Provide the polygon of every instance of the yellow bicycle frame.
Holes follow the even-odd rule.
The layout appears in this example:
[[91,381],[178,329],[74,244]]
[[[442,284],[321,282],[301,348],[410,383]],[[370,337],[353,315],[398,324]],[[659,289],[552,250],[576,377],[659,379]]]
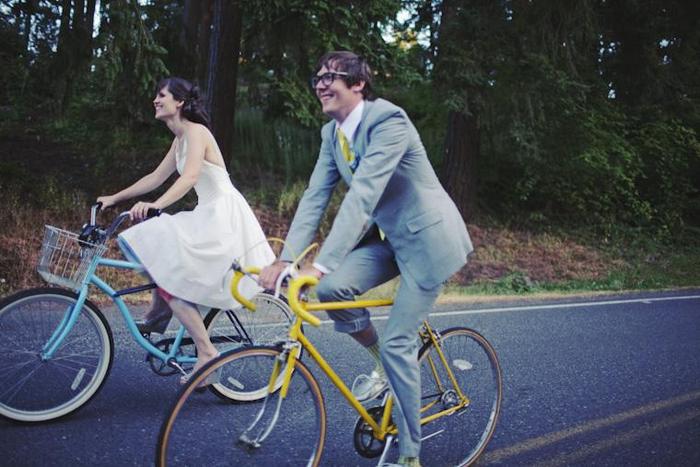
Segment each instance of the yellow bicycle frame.
[[[392,299],[359,300],[346,302],[307,303],[299,299],[301,290],[318,284],[318,279],[311,276],[303,276],[292,280],[289,284],[287,296],[290,307],[298,318],[292,324],[289,331],[289,342],[301,344],[293,346],[288,355],[280,395],[282,399],[286,398],[294,367],[302,348],[309,354],[349,403],[372,429],[376,438],[383,441],[387,435],[397,435],[397,427],[390,422],[393,398],[389,397],[384,407],[381,422],[377,423],[316,348],[301,331],[302,322],[307,322],[317,327],[321,325],[321,320],[309,312],[388,306],[394,304]],[[431,341],[437,351],[439,360],[445,369],[452,385],[457,391],[461,403],[455,406],[422,418],[421,425],[444,416],[449,415],[467,406],[470,401],[462,392],[439,344],[438,337],[426,320],[420,335],[424,342]],[[260,268],[246,268],[245,272],[235,271],[231,286],[231,292],[235,299],[251,311],[255,311],[255,305],[238,293],[238,284],[245,274],[259,274]],[[281,362],[275,361],[267,390],[273,392],[281,367]],[[428,362],[438,387],[443,387],[438,374],[438,370],[432,356],[428,355]],[[422,414],[433,406],[434,402],[420,409]]]

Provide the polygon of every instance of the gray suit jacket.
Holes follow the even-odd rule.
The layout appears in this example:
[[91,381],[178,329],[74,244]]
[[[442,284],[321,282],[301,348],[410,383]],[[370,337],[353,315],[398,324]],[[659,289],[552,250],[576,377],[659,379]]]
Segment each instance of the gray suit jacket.
[[343,157],[335,132],[335,124],[332,120],[321,129],[322,141],[319,156],[307,188],[303,195],[287,236],[287,244],[281,256],[283,260],[293,260],[292,252],[299,253],[312,241],[336,185],[342,178],[349,187],[328,235],[316,259],[318,263],[333,271],[356,246],[375,222],[383,232],[395,252],[401,271],[407,271],[422,287],[431,288],[445,281],[465,264],[467,255],[474,249],[461,216],[452,200],[440,184],[428,158],[418,133],[403,109],[383,99],[372,101],[365,101],[362,118],[353,139],[353,150],[360,161],[354,176]]

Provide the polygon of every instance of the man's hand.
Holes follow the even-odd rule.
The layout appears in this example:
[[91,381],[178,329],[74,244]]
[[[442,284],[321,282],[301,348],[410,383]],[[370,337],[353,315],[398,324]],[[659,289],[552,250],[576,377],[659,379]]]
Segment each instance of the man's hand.
[[276,261],[270,265],[263,268],[259,275],[258,281],[261,286],[266,289],[271,290],[275,289],[277,280],[282,271],[290,264],[283,261]]
[[302,276],[311,276],[315,277],[320,280],[323,277],[324,273],[312,266],[306,266],[299,271],[299,275]]

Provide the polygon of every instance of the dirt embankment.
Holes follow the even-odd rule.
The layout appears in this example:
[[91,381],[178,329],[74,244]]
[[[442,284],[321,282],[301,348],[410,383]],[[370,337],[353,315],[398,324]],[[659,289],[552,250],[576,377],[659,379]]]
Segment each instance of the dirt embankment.
[[[42,284],[34,269],[43,233],[43,224],[79,227],[83,220],[89,201],[100,188],[85,159],[66,146],[45,141],[38,134],[30,133],[0,139],[0,193],[4,206],[0,213],[0,293]],[[606,274],[613,265],[598,251],[570,240],[544,233],[535,234],[527,231],[514,231],[505,228],[481,225],[477,222],[468,226],[475,248],[466,266],[453,277],[452,282],[461,285],[494,281],[516,274],[526,283],[533,282],[546,283],[576,280],[596,279]],[[282,214],[274,207],[252,203],[260,222],[268,236],[284,238],[290,221],[288,214]],[[37,205],[36,196],[49,202],[61,198],[62,207]],[[34,202],[26,202],[31,193]],[[102,172],[111,172],[102,167]]]

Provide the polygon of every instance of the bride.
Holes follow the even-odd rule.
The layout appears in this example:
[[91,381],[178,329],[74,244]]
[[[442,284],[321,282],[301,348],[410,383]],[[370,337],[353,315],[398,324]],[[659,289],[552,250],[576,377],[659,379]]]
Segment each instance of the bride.
[[[175,137],[168,151],[155,170],[119,192],[97,198],[104,209],[123,201],[152,191],[161,185],[177,170],[179,176],[163,195],[151,202],[137,201],[130,210],[131,220],[142,221],[119,234],[118,242],[125,256],[142,264],[157,286],[152,309],[138,325],[140,332],[164,332],[172,312],[192,336],[197,349],[197,360],[193,372],[218,355],[209,338],[197,307],[235,308],[241,306],[230,296],[225,278],[234,259],[245,265],[265,266],[273,261],[275,257],[253,212],[244,198],[231,182],[218,146],[210,130],[208,117],[203,107],[197,87],[182,78],[172,77],[161,80],[157,87],[157,94],[154,100],[155,118],[164,122]],[[148,208],[163,209],[179,200],[194,187],[199,201],[195,209],[145,220]],[[260,290],[252,281],[242,291],[248,299]],[[182,384],[189,379],[187,375],[180,379]]]

